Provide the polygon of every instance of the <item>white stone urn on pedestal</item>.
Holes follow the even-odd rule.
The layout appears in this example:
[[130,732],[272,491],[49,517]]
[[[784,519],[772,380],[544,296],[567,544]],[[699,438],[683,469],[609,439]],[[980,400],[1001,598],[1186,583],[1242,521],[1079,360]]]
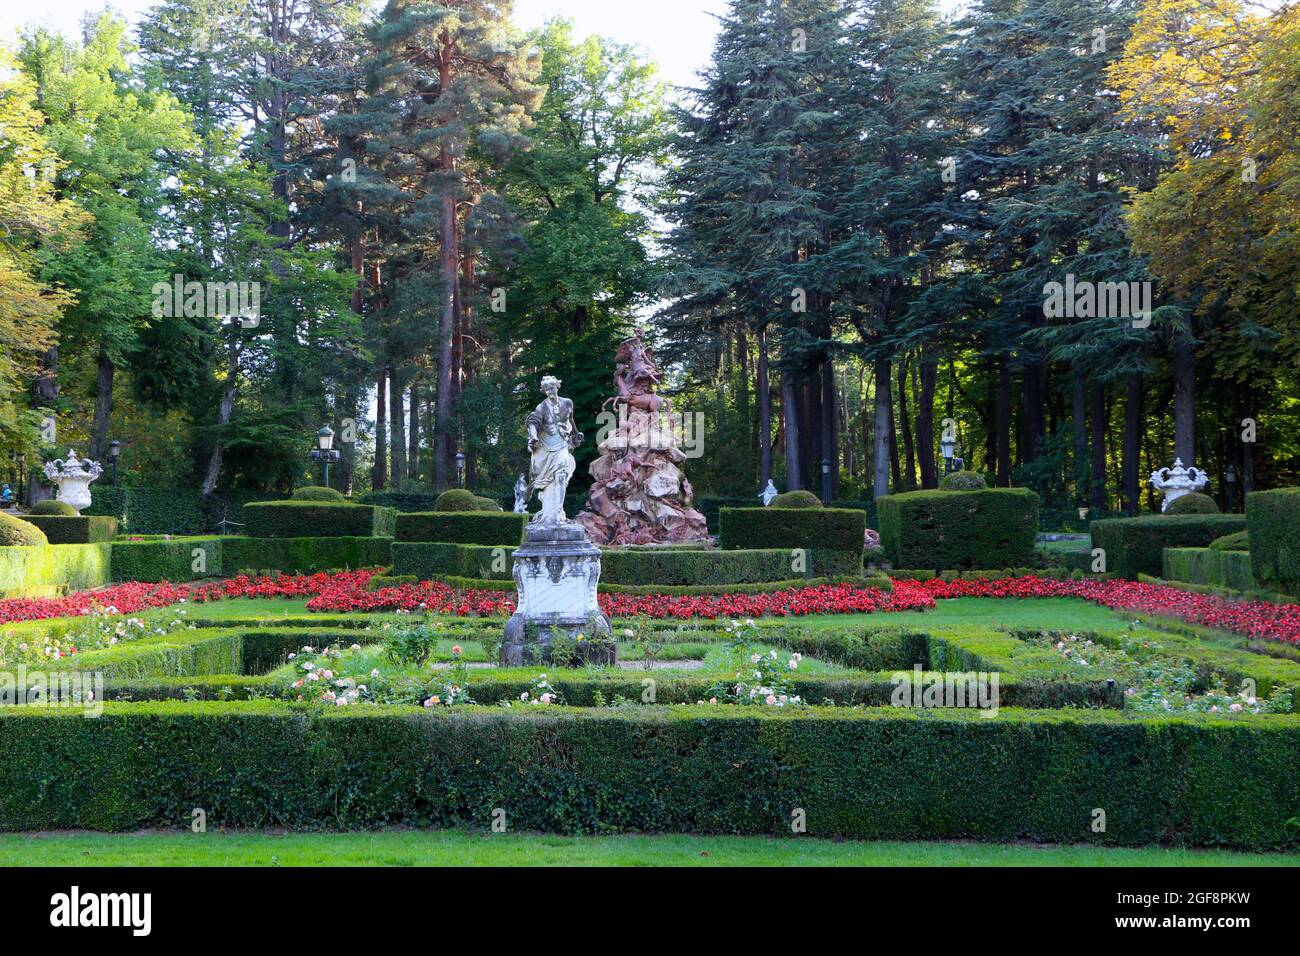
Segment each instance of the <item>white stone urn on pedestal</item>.
[[1164,495],[1161,511],[1165,512],[1171,502],[1188,493],[1200,491],[1208,482],[1208,476],[1195,466],[1184,468],[1180,458],[1176,458],[1173,468],[1165,467],[1151,473],[1150,484]]
[[57,500],[65,502],[79,512],[91,505],[92,501],[89,485],[101,475],[102,467],[98,462],[77,459],[74,451],[70,450],[67,460],[56,459],[44,465],[44,472],[47,478],[58,487]]

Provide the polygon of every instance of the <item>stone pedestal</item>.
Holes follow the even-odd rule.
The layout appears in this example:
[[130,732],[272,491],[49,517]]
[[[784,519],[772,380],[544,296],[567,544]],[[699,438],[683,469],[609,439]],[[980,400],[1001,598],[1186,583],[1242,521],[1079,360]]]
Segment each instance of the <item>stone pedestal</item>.
[[600,550],[591,543],[581,525],[570,523],[527,527],[524,544],[513,553],[513,574],[517,589],[517,610],[506,623],[500,661],[507,666],[548,661],[551,642],[557,632],[573,639],[582,634],[588,647],[578,649],[583,659],[590,663],[613,664],[616,659],[616,646],[609,641],[610,625],[599,609],[597,590],[600,573]]

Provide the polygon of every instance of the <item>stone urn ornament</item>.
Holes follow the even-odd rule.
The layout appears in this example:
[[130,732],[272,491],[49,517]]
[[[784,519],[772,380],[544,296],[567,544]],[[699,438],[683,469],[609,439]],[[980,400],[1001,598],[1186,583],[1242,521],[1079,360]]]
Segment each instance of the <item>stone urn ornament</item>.
[[56,459],[44,464],[44,472],[48,480],[57,486],[57,500],[68,504],[79,512],[91,505],[92,501],[89,485],[101,475],[102,467],[99,462],[78,459],[74,451],[70,449],[67,459]]
[[1151,473],[1150,482],[1153,488],[1164,495],[1161,508],[1162,513],[1166,511],[1170,503],[1191,492],[1197,492],[1207,484],[1208,476],[1195,466],[1184,468],[1180,458],[1176,458],[1173,468],[1163,467]]

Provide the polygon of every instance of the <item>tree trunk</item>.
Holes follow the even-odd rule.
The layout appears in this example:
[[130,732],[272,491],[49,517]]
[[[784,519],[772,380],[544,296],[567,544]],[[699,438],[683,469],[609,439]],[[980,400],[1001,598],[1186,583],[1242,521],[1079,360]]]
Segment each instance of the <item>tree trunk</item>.
[[1195,432],[1195,348],[1192,343],[1184,341],[1175,345],[1173,351],[1174,404],[1174,451],[1185,467],[1191,467],[1195,462],[1196,437]]
[[1071,407],[1073,450],[1072,475],[1075,485],[1075,500],[1079,506],[1088,501],[1087,440],[1087,384],[1082,374],[1076,370],[1072,378],[1071,399]]
[[[339,483],[342,493],[350,497],[354,487],[357,443],[353,441],[340,442]],[[349,376],[349,383],[345,387],[341,405],[342,417],[349,418],[355,423],[358,417],[358,400],[356,387]]]
[[785,429],[785,443],[787,478],[787,491],[800,490],[802,486],[801,478],[802,472],[800,457],[800,430],[798,420],[798,411],[792,372],[788,367],[782,370],[782,406]]
[[1010,460],[1011,392],[1011,377],[1006,356],[1002,355],[997,359],[997,384],[995,408],[996,448],[996,487],[1009,487],[1011,466]]
[[[441,201],[441,214],[439,228],[440,254],[440,272],[444,284],[442,308],[439,315],[438,333],[439,337],[436,420],[436,431],[439,438],[434,458],[434,485],[438,491],[449,487],[448,480],[454,448],[453,437],[450,432],[454,400],[453,391],[454,353],[459,272],[458,235],[455,198],[451,184],[447,182]],[[441,167],[451,172],[455,167],[454,160],[444,151]]]
[[874,362],[874,423],[873,446],[873,494],[876,499],[889,494],[891,457],[889,448],[892,430],[892,407],[890,399],[891,365],[889,360],[877,358]]
[[387,367],[382,365],[378,369],[376,399],[376,420],[374,460],[372,468],[372,489],[377,491],[385,489],[387,468]]
[[1098,510],[1105,510],[1108,500],[1107,489],[1105,436],[1108,420],[1105,390],[1099,383],[1091,386],[1091,409],[1092,413],[1091,430],[1092,459],[1091,480],[1091,506]]
[[920,395],[915,419],[916,425],[916,440],[919,456],[922,487],[926,489],[938,488],[938,476],[934,448],[933,420],[934,400],[937,378],[937,362],[933,356],[927,355],[922,358],[920,369]]
[[1143,375],[1139,372],[1133,372],[1127,377],[1123,449],[1123,481],[1126,507],[1130,515],[1135,516],[1141,513],[1140,459],[1142,443],[1143,409]]
[[421,443],[420,432],[420,416],[421,394],[419,375],[414,375],[410,387],[410,411],[408,465],[407,474],[412,481],[418,481],[420,476],[419,468]]
[[833,363],[829,355],[822,359],[820,375],[821,394],[820,399],[820,445],[821,459],[818,470],[821,482],[817,492],[823,499],[824,504],[829,505],[833,494],[832,471],[837,470],[838,460],[835,445],[835,429],[834,425],[836,413],[835,387]]
[[224,456],[224,446],[221,432],[231,419],[239,369],[239,361],[241,350],[240,340],[236,336],[227,347],[227,372],[219,402],[217,422],[217,432],[201,488],[202,496],[207,497],[213,493],[218,482]]
[[107,456],[112,406],[112,392],[115,373],[115,365],[105,350],[101,349],[99,354],[96,381],[96,391],[88,455],[93,460],[103,463]]
[[406,465],[407,442],[406,438],[403,375],[396,366],[389,370],[389,404],[391,469],[390,469],[392,489],[396,492],[400,492],[407,472]]
[[757,388],[758,394],[758,445],[759,449],[760,489],[766,488],[768,482],[771,478],[772,454],[771,421],[772,415],[771,398],[768,379],[769,371],[765,328],[757,332],[758,344]]
[[1026,359],[1024,363],[1022,419],[1024,446],[1020,451],[1020,460],[1024,463],[1031,462],[1037,458],[1040,446],[1045,433],[1046,378],[1047,370],[1045,361],[1037,357]]
[[905,466],[904,489],[912,489],[916,487],[915,451],[913,439],[908,399],[908,374],[912,363],[905,357],[897,366],[898,410],[897,420],[901,425]]

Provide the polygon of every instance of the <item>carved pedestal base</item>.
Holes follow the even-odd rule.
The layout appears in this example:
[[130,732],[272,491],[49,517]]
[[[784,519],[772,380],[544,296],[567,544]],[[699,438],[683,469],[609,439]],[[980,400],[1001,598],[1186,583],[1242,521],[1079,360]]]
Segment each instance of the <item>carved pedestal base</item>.
[[517,610],[507,622],[501,652],[501,663],[507,666],[549,661],[551,643],[557,633],[574,640],[580,633],[585,639],[576,649],[582,659],[592,663],[613,664],[616,659],[616,648],[609,640],[610,624],[600,611],[597,599],[597,589],[600,573],[600,550],[591,543],[580,525],[569,523],[561,525],[528,527],[523,545],[513,553],[513,574],[517,588]]

